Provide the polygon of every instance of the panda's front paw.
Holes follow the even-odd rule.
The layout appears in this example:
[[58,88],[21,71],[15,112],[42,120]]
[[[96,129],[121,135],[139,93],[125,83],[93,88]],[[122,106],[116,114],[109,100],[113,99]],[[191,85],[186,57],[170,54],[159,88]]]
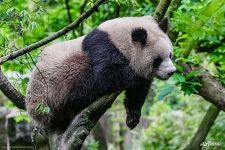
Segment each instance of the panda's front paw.
[[131,129],[132,129],[138,125],[136,124],[138,124],[140,119],[140,115],[136,113],[128,113],[127,115],[126,122],[127,126]]

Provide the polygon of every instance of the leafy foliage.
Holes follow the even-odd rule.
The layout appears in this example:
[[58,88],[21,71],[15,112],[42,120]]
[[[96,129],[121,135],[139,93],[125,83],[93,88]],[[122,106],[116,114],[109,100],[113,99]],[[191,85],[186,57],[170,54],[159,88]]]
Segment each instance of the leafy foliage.
[[196,71],[193,71],[189,73],[185,76],[181,75],[183,74],[176,73],[173,77],[173,78],[176,82],[176,84],[181,86],[181,88],[184,92],[184,94],[189,95],[194,94],[192,93],[196,94],[198,93],[198,89],[202,86],[201,85],[198,80],[200,79],[196,78],[196,76],[200,73]]
[[[181,59],[182,55],[186,57],[191,53],[191,54],[188,58],[183,58],[183,62],[189,62],[206,67],[214,75],[220,78],[222,83],[224,83],[225,60],[224,56],[225,50],[224,42],[225,32],[225,17],[224,19],[225,11],[225,6],[223,1],[219,0],[196,1],[186,0],[188,1],[182,1],[182,5],[175,11],[172,19],[172,23],[173,31],[178,32],[179,34],[175,44],[176,44],[175,55]],[[208,68],[209,64],[215,64],[214,68]],[[205,53],[201,54],[202,49]],[[196,51],[191,51],[194,49]]]

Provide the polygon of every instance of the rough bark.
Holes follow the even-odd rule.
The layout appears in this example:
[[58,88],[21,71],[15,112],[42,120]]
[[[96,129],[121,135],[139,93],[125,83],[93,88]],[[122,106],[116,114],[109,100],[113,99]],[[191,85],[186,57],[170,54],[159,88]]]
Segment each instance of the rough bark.
[[206,73],[202,76],[201,81],[202,86],[201,89],[199,91],[199,96],[200,94],[203,98],[211,103],[212,103],[220,109],[223,109],[221,110],[225,111],[225,88],[215,79],[207,73]]
[[56,143],[59,143],[58,147],[60,148],[58,149],[66,149],[64,150],[71,149],[80,149],[84,141],[89,134],[91,130],[99,119],[106,111],[107,109],[111,107],[112,104],[121,91],[115,93],[109,94],[99,99],[83,110],[74,118],[69,126],[65,132],[59,137],[60,141]]
[[160,21],[164,16],[171,2],[171,0],[160,0],[159,4],[158,5],[154,14],[154,17],[157,22],[161,22]]
[[5,76],[1,70],[1,67],[0,69],[0,89],[6,97],[8,97],[13,103],[17,107],[20,109],[21,109],[25,110],[25,105],[24,96],[19,92],[15,89]]
[[218,108],[213,105],[211,105],[203,119],[197,131],[191,141],[184,149],[185,150],[199,150],[203,147],[201,145],[205,140],[209,131],[210,131],[211,126],[215,123],[214,122],[216,119],[220,111]]
[[12,60],[27,53],[44,45],[58,38],[63,35],[64,35],[73,29],[78,27],[81,22],[87,18],[92,14],[98,10],[98,7],[106,1],[108,0],[98,0],[98,1],[94,3],[92,7],[87,10],[87,11],[82,14],[73,22],[67,26],[55,33],[35,43],[23,48],[13,52],[8,55],[4,56],[0,58],[0,64],[2,64],[7,61]]
[[217,80],[208,73],[203,67],[199,66],[197,67],[189,64],[181,63],[181,64],[184,68],[185,69],[185,73],[189,73],[189,72],[193,71],[193,70],[202,72],[201,75],[195,78],[198,78],[201,84],[201,86],[199,90],[197,91],[199,92],[198,95],[202,96],[205,100],[213,104],[219,108],[220,109],[224,111],[225,111],[225,87]]

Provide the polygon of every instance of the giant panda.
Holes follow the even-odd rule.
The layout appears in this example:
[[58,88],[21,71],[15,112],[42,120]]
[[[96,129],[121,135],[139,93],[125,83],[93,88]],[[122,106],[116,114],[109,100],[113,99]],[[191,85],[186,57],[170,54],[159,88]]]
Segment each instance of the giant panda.
[[[102,96],[106,94],[120,90],[125,90],[126,97],[124,103],[127,115],[126,122],[127,126],[132,129],[138,124],[141,114],[141,109],[149,88],[154,77],[166,80],[174,73],[176,69],[172,62],[172,44],[166,33],[168,22],[165,18],[159,24],[150,16],[144,16],[140,17],[123,17],[110,20],[103,23],[87,35],[76,39],[55,44],[47,47],[42,51],[36,67],[32,72],[28,86],[25,100],[28,113],[32,118],[37,126],[58,129],[63,129],[67,127],[73,117],[83,109]],[[37,106],[40,104],[51,109],[48,113],[44,114],[37,111]]]

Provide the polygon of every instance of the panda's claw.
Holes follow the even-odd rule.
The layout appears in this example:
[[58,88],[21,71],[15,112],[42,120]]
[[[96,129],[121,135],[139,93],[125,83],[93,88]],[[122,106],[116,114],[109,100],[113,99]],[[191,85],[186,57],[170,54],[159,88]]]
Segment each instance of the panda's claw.
[[140,118],[140,115],[136,114],[127,114],[126,122],[127,126],[131,129],[135,128],[139,122]]

